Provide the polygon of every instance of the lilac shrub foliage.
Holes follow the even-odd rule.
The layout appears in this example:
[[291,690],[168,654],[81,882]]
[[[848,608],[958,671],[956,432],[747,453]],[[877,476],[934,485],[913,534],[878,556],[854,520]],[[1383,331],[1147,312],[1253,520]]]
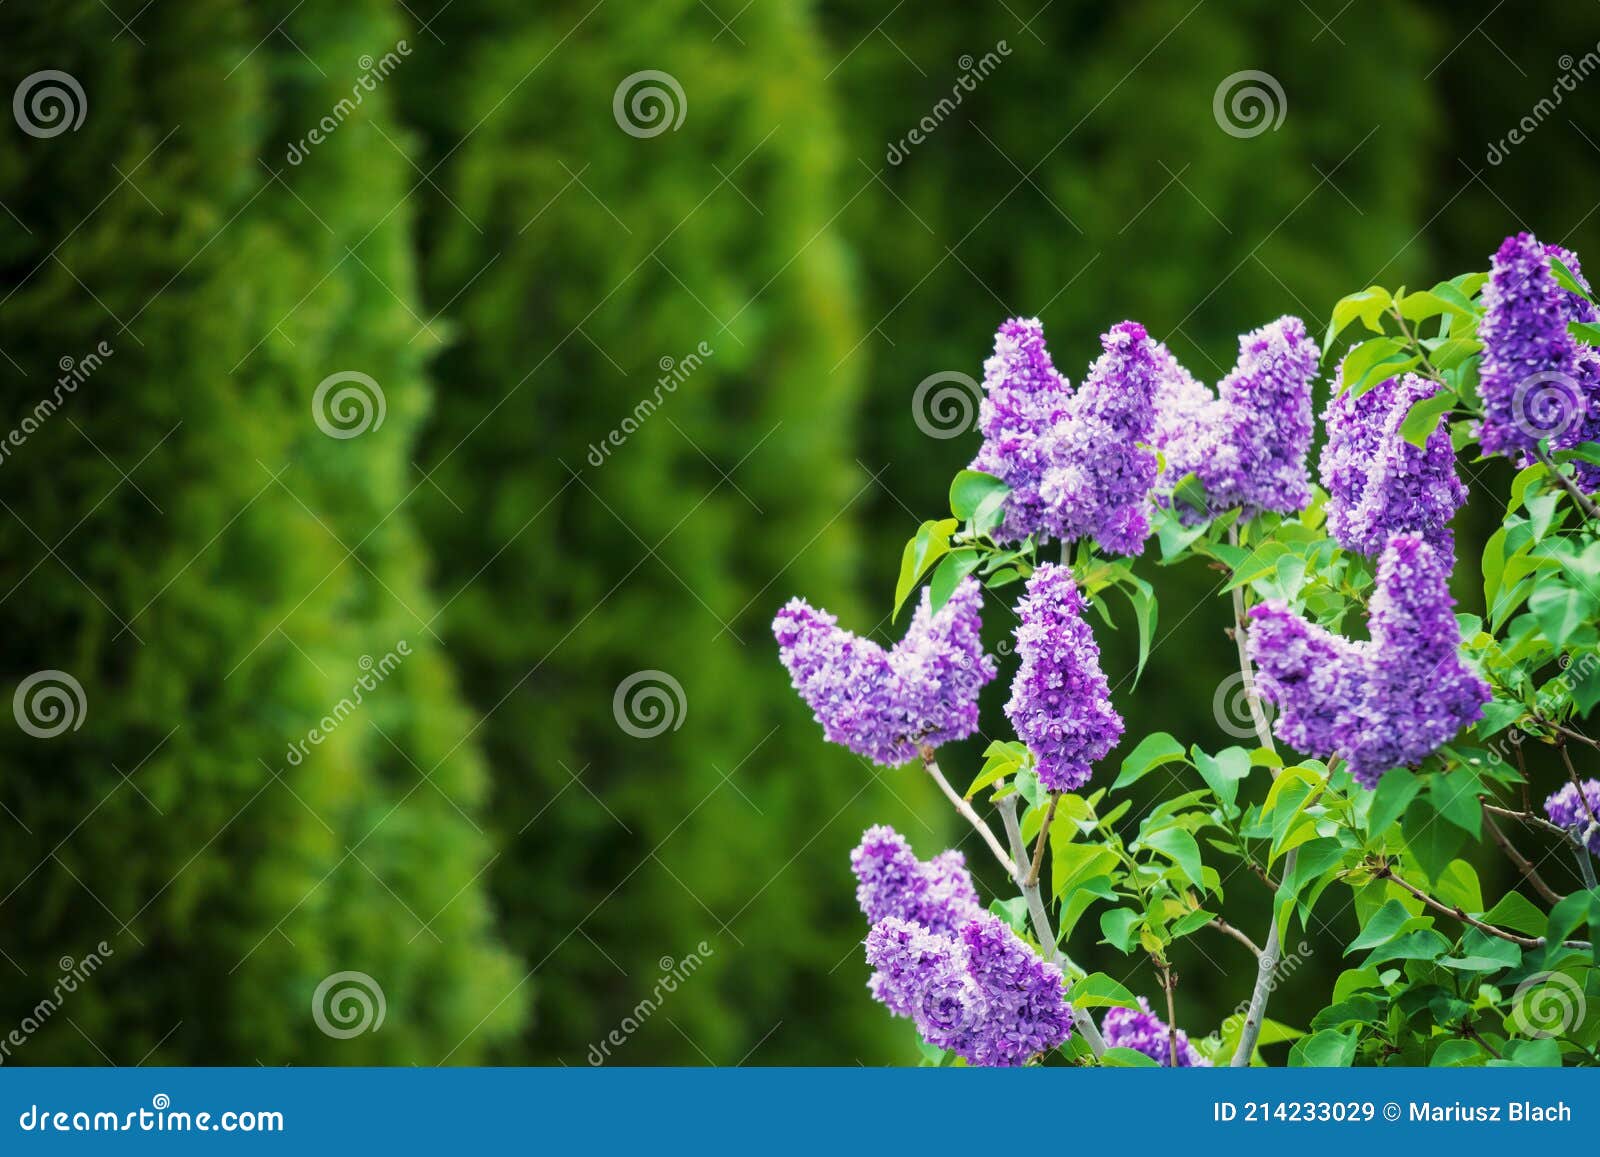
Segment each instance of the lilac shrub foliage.
[[[773,620],[781,660],[828,740],[884,767],[919,764],[992,854],[1005,883],[987,907],[961,849],[922,860],[892,827],[871,827],[851,856],[872,996],[915,1027],[925,1064],[1266,1064],[1286,1044],[1289,1064],[1600,1064],[1600,1026],[1575,1021],[1529,1033],[1521,1000],[1535,972],[1597,985],[1593,950],[1573,934],[1600,921],[1592,856],[1600,856],[1600,780],[1578,778],[1600,755],[1583,722],[1600,692],[1600,315],[1573,253],[1518,233],[1495,252],[1488,268],[1412,293],[1373,286],[1340,300],[1321,344],[1298,317],[1282,317],[1241,335],[1236,366],[1211,390],[1138,321],[1111,325],[1076,388],[1057,369],[1037,318],[1004,321],[985,366],[977,455],[951,486],[951,517],[926,521],[905,548],[893,615],[922,586],[900,641],[879,644],[796,597]],[[1114,776],[1103,765],[1125,737],[1117,698],[1134,694],[1157,635],[1154,590],[1135,568],[1152,556],[1166,566],[1197,560],[1216,570],[1249,714],[1241,729],[1216,699],[1218,727],[1245,746],[1155,733],[1128,745]],[[1282,944],[1296,922],[1312,937],[1350,911],[1356,924],[1347,951],[1364,953],[1308,1026],[1273,1021],[1267,998],[1293,977],[1257,945]],[[981,692],[1001,671],[980,638],[985,599],[1005,602],[1008,737],[992,738],[964,793],[947,780],[941,746],[979,733]],[[1450,520],[1469,499],[1462,466],[1503,455],[1517,472],[1476,574],[1459,559]],[[1230,1012],[1185,1010],[1194,1037],[1154,1013],[1151,991],[1179,1003],[1180,977],[1222,952],[1260,956],[1225,968],[1250,985]],[[1139,666],[1108,679],[1093,622],[1132,610]],[[1275,892],[1273,923],[1253,938],[1222,918],[1227,897],[1257,881]],[[1518,898],[1484,897],[1467,854],[1507,854],[1525,883]],[[1555,747],[1570,781],[1545,783],[1527,751]],[[1124,793],[1159,768],[1172,785],[1155,800]],[[1132,966],[1089,972],[1074,956],[1123,954]],[[1320,411],[1325,438],[1313,481],[1309,458]],[[1312,917],[1338,891],[1351,894],[1332,916]],[[1535,788],[1547,796],[1542,817],[1527,810]],[[1551,863],[1570,864],[1554,888]],[[1203,954],[1187,942],[1216,936]]]

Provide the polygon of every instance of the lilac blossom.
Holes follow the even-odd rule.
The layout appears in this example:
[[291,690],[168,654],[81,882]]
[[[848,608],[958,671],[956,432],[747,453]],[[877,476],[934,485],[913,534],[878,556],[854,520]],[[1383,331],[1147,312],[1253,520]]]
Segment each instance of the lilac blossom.
[[1394,535],[1379,560],[1375,589],[1369,604],[1369,642],[1354,643],[1300,618],[1280,601],[1269,602],[1252,609],[1248,653],[1261,672],[1261,692],[1281,709],[1274,730],[1283,741],[1309,754],[1343,756],[1357,782],[1370,789],[1389,768],[1416,764],[1479,717],[1490,696],[1489,687],[1460,660],[1460,635],[1448,586],[1452,556],[1429,545],[1418,533]]
[[889,651],[838,626],[836,618],[796,597],[780,611],[772,624],[782,660],[796,689],[824,729],[824,737],[882,765],[899,766],[917,757],[919,748],[964,738],[977,730],[979,690],[996,675],[993,660],[982,652],[979,636],[981,592],[974,579],[966,578],[936,615],[931,613],[927,590],[905,638]]
[[1149,534],[1150,493],[1156,476],[1157,457],[1147,444],[1152,441],[1155,419],[1155,396],[1163,364],[1157,360],[1157,347],[1141,324],[1121,322],[1102,337],[1103,354],[1091,367],[1079,390],[1065,404],[1062,417],[1046,439],[1047,469],[1040,486],[1048,528],[1063,542],[1092,537],[1106,552],[1137,556]]
[[850,859],[857,882],[856,898],[870,925],[891,916],[909,921],[937,933],[954,933],[983,911],[962,853],[951,849],[926,862],[919,860],[905,839],[891,827],[880,825],[868,829]]
[[1247,640],[1250,659],[1258,671],[1258,692],[1279,709],[1273,728],[1280,739],[1299,751],[1324,756],[1340,748],[1351,713],[1358,705],[1364,684],[1362,646],[1307,621],[1280,600],[1270,600],[1251,609]]
[[953,1050],[971,1065],[1018,1066],[1063,1044],[1070,1037],[1071,1017],[1059,968],[1043,961],[999,919],[981,913],[954,934],[937,933],[892,915],[876,923],[866,939],[866,957],[876,971],[870,988],[893,1013],[911,1018],[924,1039],[933,1046]]
[[[1162,1066],[1170,1066],[1172,1057],[1170,1027],[1152,1011],[1146,998],[1140,996],[1137,1009],[1114,1007],[1107,1010],[1102,1023],[1102,1033],[1107,1047],[1120,1047],[1135,1050],[1155,1060]],[[1185,1032],[1179,1029],[1176,1034],[1178,1067],[1210,1067],[1210,1063],[1194,1048]]]
[[998,477],[1009,487],[1002,524],[995,533],[996,542],[1017,541],[1044,531],[1047,517],[1040,489],[1047,465],[1046,437],[1061,416],[1072,391],[1068,380],[1054,369],[1039,320],[1018,318],[1006,321],[996,333],[994,354],[985,362],[984,395],[980,408],[979,425],[984,441],[970,468]]
[[1579,310],[1569,302],[1572,295],[1556,282],[1550,263],[1550,252],[1529,233],[1508,236],[1494,257],[1482,298],[1485,314],[1477,332],[1484,345],[1478,389],[1486,411],[1478,435],[1484,454],[1504,453],[1520,461],[1534,452],[1543,438],[1558,442],[1582,424],[1588,402],[1582,390],[1577,343],[1567,333],[1568,319]]
[[1457,474],[1450,434],[1442,414],[1424,446],[1417,447],[1400,435],[1402,426],[1414,403],[1434,395],[1436,383],[1412,373],[1400,379],[1387,379],[1359,395],[1347,390],[1332,397],[1323,417],[1328,434],[1319,465],[1322,482],[1329,494],[1326,510],[1328,532],[1346,549],[1377,556],[1393,533],[1418,532],[1435,548],[1449,552],[1453,543],[1447,523],[1468,496]]
[[1296,513],[1310,502],[1310,486],[1306,463],[1313,432],[1311,391],[1320,351],[1298,318],[1287,316],[1239,337],[1240,354],[1235,368],[1219,384],[1214,396],[1173,361],[1163,375],[1155,432],[1156,442],[1168,461],[1164,478],[1168,502],[1173,485],[1188,474],[1195,474],[1206,491],[1209,514],[1182,511],[1186,520],[1240,507],[1248,517],[1261,512]]
[[1006,711],[1019,736],[1035,755],[1041,784],[1049,791],[1073,791],[1088,781],[1092,763],[1106,755],[1121,736],[1124,722],[1110,703],[1108,683],[1100,665],[1098,645],[1082,615],[1085,603],[1068,568],[1044,562],[1035,570],[1018,610],[1020,621],[1015,633],[1020,662]]
[[1581,797],[1578,784],[1568,783],[1544,801],[1544,810],[1551,823],[1573,832],[1577,838],[1584,841],[1587,848],[1593,855],[1600,856],[1600,824],[1595,823],[1595,817],[1600,815],[1600,780],[1591,779],[1582,783]]

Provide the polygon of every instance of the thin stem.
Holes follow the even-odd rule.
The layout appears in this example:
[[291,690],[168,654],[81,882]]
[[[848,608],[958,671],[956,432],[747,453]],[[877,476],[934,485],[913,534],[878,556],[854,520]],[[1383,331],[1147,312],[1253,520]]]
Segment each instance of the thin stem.
[[1052,793],[1036,844],[1030,869],[1024,884],[1029,887],[1037,887],[1048,838],[1059,802],[1059,793]]
[[1494,820],[1485,804],[1484,822],[1494,840],[1528,882],[1546,901],[1552,904],[1559,903],[1564,897],[1549,886],[1532,863],[1518,851]]
[[1600,741],[1562,724],[1546,721],[1556,732],[1565,737],[1579,741],[1600,750]]
[[1217,916],[1207,926],[1231,937],[1248,949],[1259,959],[1262,954],[1262,949],[1253,942],[1244,932]]
[[1517,820],[1529,826],[1540,829],[1566,840],[1571,838],[1569,831],[1529,811],[1517,811],[1485,803],[1484,808],[1487,813]]
[[1161,982],[1166,994],[1166,1000],[1169,1044],[1170,1067],[1175,1068],[1179,1067],[1178,1041],[1175,1006],[1175,990],[1177,979],[1169,964],[1161,967]]
[[1536,448],[1534,452],[1535,458],[1546,467],[1557,480],[1585,517],[1594,522],[1600,522],[1600,509],[1553,460],[1543,448]]
[[[1470,915],[1461,907],[1447,905],[1397,875],[1389,865],[1383,864],[1374,869],[1374,878],[1390,880],[1434,911],[1450,916],[1485,933],[1529,949],[1544,947],[1547,942],[1545,938],[1528,937],[1486,923]],[[1587,950],[1592,946],[1586,941],[1567,940],[1563,942],[1565,946]]]
[[1503,1060],[1503,1055],[1468,1022],[1463,1022],[1462,1031],[1465,1035],[1479,1044],[1497,1060]]
[[1600,817],[1596,816],[1595,809],[1590,805],[1587,795],[1584,793],[1576,767],[1565,744],[1559,744],[1558,748],[1560,752],[1578,800],[1589,816],[1591,823],[1600,823]]
[[[1061,965],[1071,967],[1071,961],[1059,956],[1056,940],[1037,883],[1028,884],[1014,868],[1011,876],[1021,889],[1029,911],[1031,921],[1047,962],[1056,963],[1059,957]],[[1015,862],[1026,863],[1025,849],[1017,816],[1017,796],[1014,792],[997,802]],[[1074,1025],[1097,1059],[1104,1055],[1106,1045],[1090,1014],[1086,1010],[1073,1006],[1072,1011]]]
[[[1280,954],[1280,943],[1277,909],[1276,891],[1265,944],[1258,956],[1258,969],[1238,1047],[1232,1059],[1232,1067],[1247,1067],[1251,1062],[1264,1023],[1268,998],[1273,987]],[[1243,685],[1257,735],[1262,747],[1270,751],[1276,751],[1270,728],[1256,691],[1253,667],[1249,659],[1243,584],[1233,589],[1234,632]],[[1293,848],[1285,855],[1284,878],[1293,876],[1299,848]],[[1229,544],[1238,545],[1238,523],[1229,528]],[[1272,773],[1275,779],[1278,771],[1274,767]]]
[[1016,863],[1004,850],[988,825],[981,819],[970,805],[950,784],[937,764],[932,749],[924,748],[921,752],[922,763],[925,769],[960,815],[967,820],[984,839],[992,852],[1011,878],[1016,879],[1018,875]]

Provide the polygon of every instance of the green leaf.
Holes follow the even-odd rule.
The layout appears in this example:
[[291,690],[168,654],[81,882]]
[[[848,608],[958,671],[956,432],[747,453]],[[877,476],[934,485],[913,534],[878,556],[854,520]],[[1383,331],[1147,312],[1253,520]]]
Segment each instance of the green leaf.
[[1027,935],[1029,931],[1029,918],[1026,899],[1019,896],[1008,899],[991,899],[989,911],[1000,918],[1018,935]]
[[949,551],[949,539],[958,527],[957,519],[935,520],[925,521],[904,548],[896,592],[893,617],[897,617],[907,598],[930,567]]
[[1408,442],[1420,448],[1425,446],[1429,439],[1440,426],[1441,417],[1453,407],[1457,399],[1451,391],[1441,389],[1433,394],[1422,398],[1412,404],[1400,428],[1400,434]]
[[1430,880],[1438,878],[1466,842],[1467,836],[1461,829],[1450,823],[1441,823],[1431,801],[1416,798],[1407,809],[1401,821],[1401,828],[1408,850]]
[[1143,922],[1143,914],[1127,908],[1115,908],[1102,913],[1100,919],[1101,930],[1105,941],[1125,953],[1130,951],[1136,936],[1136,927]]
[[1570,292],[1578,295],[1586,300],[1593,300],[1589,293],[1578,280],[1571,270],[1557,257],[1551,256],[1550,261],[1551,269],[1557,283]]
[[1146,837],[1143,842],[1149,847],[1171,858],[1189,882],[1197,888],[1203,887],[1200,852],[1193,835],[1181,828],[1167,828]]
[[1132,579],[1132,584],[1123,588],[1131,604],[1136,618],[1138,638],[1138,653],[1133,685],[1136,686],[1148,660],[1158,613],[1158,609],[1153,590],[1148,583],[1138,579]]
[[953,594],[960,583],[980,565],[982,557],[979,551],[963,549],[948,553],[935,570],[930,583],[930,612],[936,615]]
[[1385,771],[1374,792],[1371,805],[1367,813],[1367,830],[1370,836],[1378,836],[1387,830],[1404,811],[1422,787],[1422,781],[1408,770],[1402,768]]
[[960,520],[969,520],[974,518],[985,501],[998,494],[1001,501],[1011,489],[998,478],[982,472],[967,469],[958,472],[952,482],[949,495],[951,512]]
[[1389,942],[1406,931],[1414,930],[1411,921],[1425,919],[1414,917],[1398,899],[1390,899],[1367,922],[1356,939],[1352,941],[1346,950],[1345,955],[1365,949],[1374,948]]
[[1298,1041],[1291,1047],[1288,1064],[1292,1067],[1349,1067],[1353,1061],[1359,1037],[1357,1032],[1343,1032],[1332,1029],[1324,1029]]
[[1482,810],[1479,794],[1482,789],[1477,773],[1469,766],[1462,764],[1447,774],[1437,774],[1431,777],[1430,798],[1441,816],[1465,831],[1474,839],[1480,839],[1482,834]]
[[1194,764],[1202,778],[1219,800],[1230,810],[1235,807],[1239,783],[1248,777],[1253,765],[1252,756],[1239,747],[1229,747],[1211,757],[1196,746],[1192,753]]
[[1559,647],[1595,616],[1595,600],[1589,593],[1558,581],[1544,580],[1535,587],[1528,600],[1529,610],[1534,614],[1547,640]]
[[1353,320],[1360,319],[1368,330],[1379,333],[1383,332],[1379,320],[1392,303],[1392,297],[1387,290],[1377,286],[1372,286],[1360,292],[1346,296],[1335,305],[1327,336],[1322,348],[1326,352],[1330,351],[1336,338]]
[[1120,983],[1103,972],[1095,972],[1084,976],[1071,986],[1067,999],[1074,1008],[1122,1007],[1127,1008],[1138,1008],[1137,999],[1134,994]]
[[1483,916],[1484,922],[1532,936],[1541,935],[1545,930],[1547,919],[1545,913],[1520,893],[1513,891],[1508,893]]
[[1403,934],[1377,947],[1363,963],[1367,966],[1390,960],[1414,960],[1433,961],[1449,951],[1452,944],[1442,935],[1431,929],[1417,929]]
[[1119,1046],[1107,1048],[1100,1059],[1101,1064],[1108,1067],[1159,1067],[1159,1062],[1136,1050]]
[[1170,762],[1183,761],[1185,757],[1185,749],[1174,737],[1165,732],[1155,732],[1145,737],[1123,761],[1119,774],[1112,786],[1113,791],[1130,785],[1157,767]]

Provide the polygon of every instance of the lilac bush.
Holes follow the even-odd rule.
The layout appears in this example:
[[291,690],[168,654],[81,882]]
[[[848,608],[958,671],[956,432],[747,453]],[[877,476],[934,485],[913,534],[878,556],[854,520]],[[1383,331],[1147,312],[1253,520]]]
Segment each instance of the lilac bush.
[[[1579,1017],[1529,1030],[1527,990],[1540,975],[1600,985],[1586,929],[1600,920],[1600,779],[1581,777],[1600,757],[1584,723],[1600,694],[1600,313],[1574,253],[1519,233],[1500,246],[1488,269],[1410,292],[1371,286],[1338,302],[1323,343],[1287,316],[1241,335],[1237,365],[1210,390],[1142,323],[1113,324],[1076,391],[1055,367],[1039,320],[1006,320],[985,367],[980,447],[950,487],[950,516],[925,521],[904,548],[891,619],[914,607],[901,640],[887,647],[841,628],[835,617],[796,598],[773,621],[781,660],[829,740],[888,768],[915,763],[978,838],[999,890],[987,907],[964,853],[951,849],[923,861],[893,828],[870,827],[851,856],[871,995],[915,1029],[924,1063],[981,1065],[1522,1064],[1600,1063],[1594,1032]],[[1213,699],[1219,730],[1240,744],[1157,732],[1125,744],[1120,706],[1173,685],[1142,679],[1147,661],[1162,664],[1154,566],[1202,565],[1219,577],[1215,638],[1239,663]],[[1273,991],[1297,980],[1289,947],[1296,923],[1306,936],[1346,936],[1352,963],[1309,1024],[1272,1019]],[[1001,671],[979,638],[985,600],[1001,603],[1009,733],[992,735],[961,791],[946,774],[966,757],[948,744],[979,734],[981,692]],[[1241,991],[1186,1031],[1164,1021],[1134,983],[1174,1006],[1183,976],[1221,952]],[[1451,521],[1469,500],[1468,472],[1500,524],[1461,558]],[[1110,680],[1096,635],[1106,624],[1127,629],[1139,652],[1134,670]],[[1230,922],[1234,895],[1265,888],[1273,915],[1260,932]],[[1495,897],[1467,854],[1505,855],[1520,892]],[[1309,470],[1317,390],[1327,391],[1316,481]]]

